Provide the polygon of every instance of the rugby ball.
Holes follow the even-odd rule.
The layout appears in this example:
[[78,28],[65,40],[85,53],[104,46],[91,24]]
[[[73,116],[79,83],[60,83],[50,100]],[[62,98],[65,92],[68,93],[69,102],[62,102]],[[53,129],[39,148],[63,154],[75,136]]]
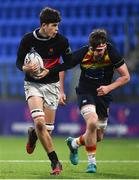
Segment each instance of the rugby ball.
[[33,76],[35,78],[37,78],[37,76],[40,72],[41,74],[41,72],[44,67],[43,60],[41,56],[34,50],[26,54],[24,62],[24,65],[26,65],[30,63],[35,64],[37,64],[39,66],[39,70],[36,72],[30,75]]

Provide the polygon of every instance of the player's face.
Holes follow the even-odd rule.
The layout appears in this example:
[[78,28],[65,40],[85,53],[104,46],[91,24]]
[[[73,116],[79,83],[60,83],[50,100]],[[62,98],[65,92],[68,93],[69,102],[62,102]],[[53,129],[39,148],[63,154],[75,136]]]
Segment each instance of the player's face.
[[91,46],[91,48],[94,53],[94,55],[95,59],[99,61],[103,60],[103,58],[105,51],[107,47],[107,45],[105,44],[100,44],[97,48],[93,49]]
[[[102,45],[104,44],[101,45],[103,48],[100,48],[100,47],[93,50],[94,51],[94,55],[96,59],[101,60],[104,55],[106,48],[107,48],[106,44]],[[103,46],[104,46],[105,47],[103,47]]]
[[94,51],[94,55],[97,56],[103,56],[105,52],[106,48],[101,48],[103,49],[95,49]]
[[55,23],[45,24],[45,22],[42,26],[44,34],[49,37],[53,37],[51,38],[55,37],[58,31],[58,27],[59,23]]

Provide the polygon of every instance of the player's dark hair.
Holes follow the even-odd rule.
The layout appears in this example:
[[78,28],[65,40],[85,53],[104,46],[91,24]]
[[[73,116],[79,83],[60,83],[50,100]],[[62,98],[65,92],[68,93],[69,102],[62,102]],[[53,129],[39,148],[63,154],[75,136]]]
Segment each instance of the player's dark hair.
[[107,32],[103,29],[97,29],[92,32],[91,33],[89,37],[89,43],[92,48],[95,49],[98,45],[103,44],[107,42]]
[[45,7],[40,13],[40,24],[42,25],[44,23],[48,24],[51,23],[57,23],[61,21],[61,19],[60,12],[57,10],[47,7]]

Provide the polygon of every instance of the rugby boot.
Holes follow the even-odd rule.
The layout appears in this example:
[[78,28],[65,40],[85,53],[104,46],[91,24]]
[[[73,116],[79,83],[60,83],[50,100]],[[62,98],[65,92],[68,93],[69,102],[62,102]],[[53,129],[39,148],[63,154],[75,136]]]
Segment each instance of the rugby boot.
[[56,163],[52,163],[51,165],[52,169],[52,172],[49,174],[54,175],[59,175],[61,173],[62,169],[62,165],[58,160]]
[[37,137],[35,130],[35,128],[31,127],[29,127],[28,130],[28,140],[26,146],[26,150],[28,154],[32,154],[36,146],[36,142],[38,138]]
[[74,149],[71,144],[73,143],[71,142],[75,139],[71,137],[68,137],[66,141],[67,141],[67,145],[70,151],[70,157],[69,155],[70,160],[73,165],[77,165],[78,163],[78,148]]
[[95,164],[91,163],[89,163],[86,170],[86,173],[96,173],[97,168]]

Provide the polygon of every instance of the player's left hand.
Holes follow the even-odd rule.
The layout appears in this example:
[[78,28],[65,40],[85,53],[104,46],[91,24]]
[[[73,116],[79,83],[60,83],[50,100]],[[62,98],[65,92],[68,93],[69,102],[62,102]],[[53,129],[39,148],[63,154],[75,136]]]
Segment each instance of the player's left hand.
[[98,96],[102,96],[107,94],[111,91],[110,90],[108,86],[99,86],[101,87],[97,88],[97,94]]
[[40,79],[48,75],[49,74],[49,70],[44,68],[45,69],[42,69],[41,73],[37,75],[37,79]]
[[66,96],[64,92],[62,94],[60,91],[59,100],[59,104],[61,105],[65,105],[66,103]]

